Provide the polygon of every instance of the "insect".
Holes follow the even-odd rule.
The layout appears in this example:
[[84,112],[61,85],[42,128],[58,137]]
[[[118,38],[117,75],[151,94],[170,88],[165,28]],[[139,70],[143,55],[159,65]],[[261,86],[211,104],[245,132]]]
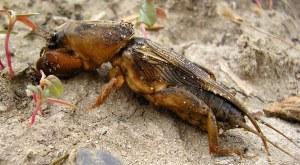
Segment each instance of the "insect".
[[[203,130],[208,132],[209,152],[215,155],[229,155],[236,154],[242,156],[243,152],[239,149],[235,148],[222,148],[218,142],[218,132],[220,128],[226,130],[234,128],[242,128],[257,135],[262,140],[265,150],[269,155],[268,142],[283,152],[293,157],[290,153],[281,148],[265,137],[258,124],[258,120],[251,115],[239,100],[222,85],[217,82],[212,72],[205,68],[195,64],[175,52],[147,39],[134,37],[134,30],[132,24],[124,22],[102,21],[82,21],[80,22],[69,22],[60,27],[56,32],[48,35],[46,47],[42,49],[40,58],[37,63],[37,70],[41,69],[47,74],[53,74],[64,77],[71,76],[77,72],[94,70],[105,62],[111,62],[112,67],[109,73],[109,82],[103,86],[102,92],[92,107],[96,107],[102,104],[112,91],[126,84],[135,92],[143,96],[150,102],[156,106],[163,107],[175,113],[181,118],[191,124],[198,127]],[[254,129],[246,124],[246,116],[254,127]]]

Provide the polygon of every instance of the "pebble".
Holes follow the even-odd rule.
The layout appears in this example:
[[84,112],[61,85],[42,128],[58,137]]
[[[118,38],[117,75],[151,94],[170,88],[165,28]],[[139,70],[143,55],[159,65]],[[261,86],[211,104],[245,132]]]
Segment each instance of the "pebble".
[[227,165],[234,164],[234,160],[235,162],[234,158],[226,157],[220,158],[222,157],[218,158],[217,158],[215,162],[216,165]]
[[[300,80],[300,72],[299,72],[295,74],[296,79],[299,80]],[[1,111],[1,110],[0,109],[0,111]]]
[[121,161],[110,153],[105,151],[99,150],[95,150],[86,148],[82,148],[80,149],[79,149],[76,155],[76,165],[114,165],[120,165],[122,164]]
[[0,105],[0,112],[3,112],[7,110],[7,107],[3,105]]
[[26,157],[29,159],[32,159],[34,156],[34,152],[32,150],[28,150],[30,151],[27,151]]
[[48,148],[53,149],[55,147],[52,145],[48,145]]

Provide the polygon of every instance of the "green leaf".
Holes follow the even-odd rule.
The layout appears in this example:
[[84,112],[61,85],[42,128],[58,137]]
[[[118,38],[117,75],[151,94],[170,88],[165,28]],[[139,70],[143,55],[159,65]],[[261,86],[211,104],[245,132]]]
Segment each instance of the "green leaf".
[[57,77],[53,75],[49,75],[46,79],[50,81],[52,83],[44,89],[44,94],[49,97],[51,96],[52,97],[58,97],[62,95],[63,91],[63,86],[61,82]]
[[32,85],[27,85],[27,90],[31,91],[32,93],[36,93],[36,94],[40,92],[40,88],[36,86]]
[[154,5],[152,1],[148,0],[144,0],[143,4],[140,10],[140,14],[139,16],[140,22],[141,22],[147,25],[147,26],[151,26],[155,23],[157,19],[156,10]]

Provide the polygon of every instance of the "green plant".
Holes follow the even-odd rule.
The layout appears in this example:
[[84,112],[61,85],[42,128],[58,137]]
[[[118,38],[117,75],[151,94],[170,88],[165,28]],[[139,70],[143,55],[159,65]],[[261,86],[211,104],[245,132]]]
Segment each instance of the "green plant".
[[63,92],[63,86],[61,82],[56,76],[52,75],[47,76],[41,71],[42,76],[40,80],[39,85],[28,85],[26,91],[27,96],[33,97],[32,98],[34,102],[35,106],[34,112],[33,110],[31,117],[30,125],[34,124],[35,120],[37,114],[40,113],[42,114],[42,105],[46,103],[57,104],[59,104],[67,106],[73,108],[77,107],[76,106],[69,102],[63,100],[57,99],[57,98],[61,96]]
[[[11,60],[11,53],[9,49],[9,44],[10,34],[11,34],[15,24],[17,21],[21,22],[32,29],[33,30],[37,29],[38,26],[29,19],[28,17],[34,15],[39,14],[37,13],[17,14],[15,11],[11,10],[0,10],[0,16],[3,15],[7,15],[8,17],[8,25],[6,33],[5,44],[5,52],[7,61],[8,69],[10,70],[8,70],[10,77],[14,77],[14,73]],[[0,71],[4,69],[4,65],[0,59]]]
[[146,39],[148,34],[146,30],[147,29],[153,30],[163,28],[160,26],[155,26],[156,23],[158,18],[165,19],[166,17],[166,13],[163,8],[156,7],[153,1],[154,0],[143,0],[143,3],[139,11],[139,14],[137,23],[140,24],[140,27],[143,34]]
[[[262,0],[253,0],[254,3],[261,9],[262,9]],[[273,1],[272,0],[268,0],[268,3],[269,9],[272,9],[273,5]]]

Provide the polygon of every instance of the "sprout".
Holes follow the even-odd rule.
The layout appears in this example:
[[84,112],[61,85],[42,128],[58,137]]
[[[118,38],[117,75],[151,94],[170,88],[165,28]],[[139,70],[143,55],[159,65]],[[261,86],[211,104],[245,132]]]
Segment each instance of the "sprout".
[[146,29],[153,30],[157,30],[163,28],[162,26],[156,25],[157,21],[157,18],[165,19],[166,18],[166,14],[164,10],[162,8],[156,7],[155,6],[153,2],[153,0],[144,0],[139,12],[138,22],[140,23],[141,32],[142,32],[145,38],[148,38],[148,33],[146,30]]
[[52,75],[47,76],[42,72],[44,71],[40,71],[42,75],[40,82],[40,84],[35,86],[33,85],[28,85],[26,91],[27,96],[31,96],[32,97],[35,104],[35,108],[33,112],[32,113],[31,118],[30,125],[34,124],[35,120],[37,114],[40,113],[42,114],[42,105],[46,103],[57,104],[59,104],[67,106],[72,108],[76,108],[76,106],[66,101],[58,99],[57,98],[61,96],[63,92],[63,87],[61,82],[56,76]]
[[[24,24],[29,27],[33,30],[37,29],[37,25],[31,21],[28,17],[34,15],[39,14],[37,13],[20,14],[16,14],[15,11],[11,10],[0,10],[0,16],[3,15],[7,15],[9,19],[8,26],[8,28],[6,32],[5,45],[5,51],[7,62],[7,63],[9,70],[8,69],[10,77],[14,77],[14,73],[11,60],[11,53],[9,49],[9,39],[15,24],[18,21],[22,22]],[[0,61],[0,71],[4,69],[4,66],[1,60]]]

